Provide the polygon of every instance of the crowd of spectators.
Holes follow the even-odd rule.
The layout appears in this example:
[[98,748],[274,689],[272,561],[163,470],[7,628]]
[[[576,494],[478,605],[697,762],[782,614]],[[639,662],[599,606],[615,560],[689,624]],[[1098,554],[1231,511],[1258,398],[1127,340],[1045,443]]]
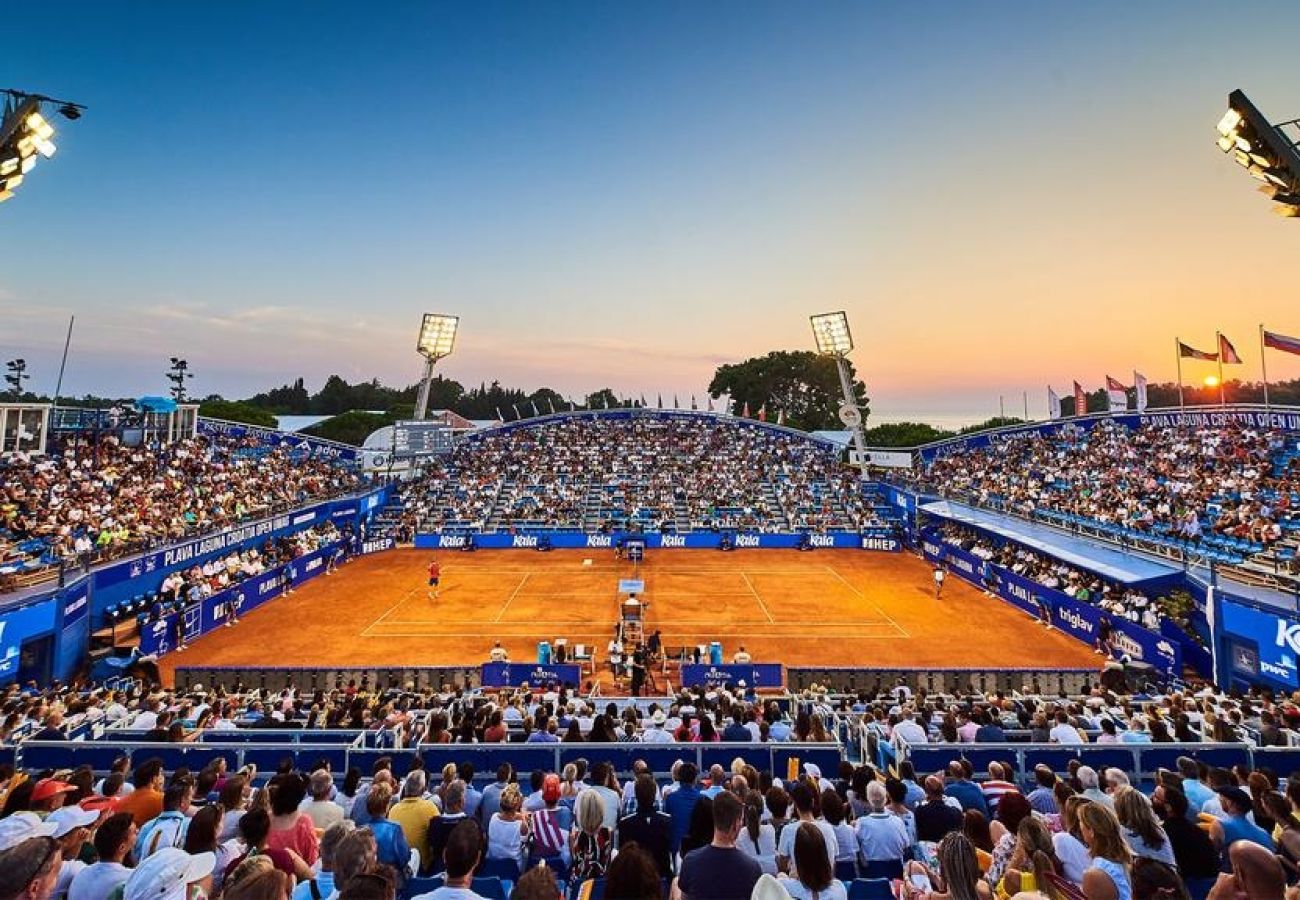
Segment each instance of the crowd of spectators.
[[[663,883],[684,900],[773,897],[844,900],[855,877],[884,877],[907,899],[1006,897],[1103,900],[1208,897],[1280,900],[1300,875],[1300,780],[1263,768],[1218,769],[1185,755],[1172,770],[1160,770],[1149,796],[1121,769],[1096,770],[1073,759],[1062,773],[1040,765],[1029,773],[997,760],[978,773],[959,755],[938,772],[918,772],[906,758],[886,769],[844,762],[832,773],[806,762],[794,772],[761,771],[740,758],[701,772],[687,759],[658,776],[641,760],[623,777],[592,748],[592,756],[555,771],[517,772],[507,763],[479,778],[467,763],[428,772],[417,756],[397,772],[392,757],[379,757],[369,771],[332,772],[325,760],[299,771],[288,761],[273,773],[231,768],[219,757],[199,769],[165,772],[161,760],[138,755],[133,769],[124,758],[103,776],[90,770],[0,772],[0,896],[76,900],[219,897],[234,900],[419,896],[433,900],[473,900],[475,873],[507,879],[520,900],[561,897],[556,875],[574,884],[599,878],[609,899],[663,897]],[[192,714],[181,697],[109,698],[135,719]],[[1065,729],[1090,726],[1088,703],[1059,711],[1051,739],[1074,742]],[[996,697],[970,709],[985,724],[1009,711]],[[906,696],[896,730],[917,726]],[[1190,698],[1170,697],[1164,701],[1174,708]],[[356,693],[362,704],[384,702]]]
[[[1000,566],[1045,587],[1067,594],[1077,600],[1100,608],[1115,617],[1125,619],[1154,631],[1159,631],[1161,621],[1172,608],[1164,597],[1153,599],[1135,588],[1122,586],[1021,545],[1006,543],[999,545],[972,529],[948,522],[941,529],[942,541],[957,547],[986,562]],[[994,588],[991,578],[985,578],[985,588]]]
[[85,563],[200,534],[357,489],[361,476],[328,462],[299,458],[290,448],[260,448],[252,442],[227,438],[196,437],[157,447],[127,446],[113,436],[71,443],[45,456],[10,453],[0,463],[0,575],[74,561]]
[[605,531],[634,527],[667,532],[712,529],[738,529],[761,532],[806,529],[860,528],[882,523],[854,477],[838,460],[838,450],[802,435],[714,418],[665,418],[649,416],[620,419],[564,419],[466,437],[449,460],[402,489],[407,529],[431,530],[459,527],[481,530],[519,528],[565,528]]
[[1300,505],[1300,460],[1293,456],[1295,438],[1282,431],[1258,430],[1234,422],[1215,427],[1180,427],[1151,424],[1132,429],[1112,421],[1100,421],[1088,429],[1068,423],[1050,434],[1030,433],[1010,436],[978,449],[960,449],[936,459],[917,476],[925,482],[967,495],[980,504],[995,504],[1026,515],[1046,509],[1136,531],[1198,541],[1211,533],[1265,547],[1279,540]]

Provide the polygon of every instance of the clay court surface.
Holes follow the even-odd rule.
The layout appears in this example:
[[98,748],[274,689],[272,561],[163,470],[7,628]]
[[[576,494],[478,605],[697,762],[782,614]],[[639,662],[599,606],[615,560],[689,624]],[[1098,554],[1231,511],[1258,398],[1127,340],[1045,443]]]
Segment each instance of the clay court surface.
[[[912,555],[824,549],[806,553],[790,550],[650,550],[636,577],[644,579],[648,629],[661,628],[666,647],[721,640],[727,659],[743,643],[756,661],[817,666],[946,667],[1095,667],[1096,658],[1087,647],[1057,632],[1048,633],[1025,614],[951,576],[939,601],[934,598],[930,566]],[[633,566],[604,550],[559,550],[548,553],[514,550],[483,550],[473,553],[400,549],[355,559],[243,617],[236,627],[214,631],[183,652],[166,655],[161,664],[166,680],[176,665],[367,666],[463,665],[484,662],[494,641],[499,639],[514,661],[535,660],[537,641],[564,638],[596,647],[599,661],[618,619],[618,579],[634,577]],[[442,589],[438,600],[427,599],[427,565],[434,556],[442,563]]]

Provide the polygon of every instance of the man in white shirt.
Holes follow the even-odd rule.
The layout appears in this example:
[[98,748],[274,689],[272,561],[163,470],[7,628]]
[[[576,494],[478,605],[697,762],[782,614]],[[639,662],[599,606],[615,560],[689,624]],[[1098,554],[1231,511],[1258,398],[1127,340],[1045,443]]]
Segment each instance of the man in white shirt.
[[111,895],[117,886],[125,883],[132,870],[124,865],[123,861],[134,845],[137,835],[137,829],[130,813],[119,813],[111,816],[99,825],[92,840],[100,861],[85,868],[74,877],[68,890],[67,900],[100,900]]
[[1056,723],[1049,732],[1049,738],[1052,743],[1065,744],[1078,744],[1087,743],[1086,739],[1069,721],[1068,715],[1063,709],[1056,713]]
[[662,710],[656,710],[651,719],[651,723],[645,730],[642,736],[642,743],[670,743],[674,740],[672,734],[665,729],[666,718]]
[[907,744],[924,744],[928,742],[928,737],[924,728],[915,722],[915,714],[911,707],[905,707],[902,711],[902,720],[893,728],[893,740]]
[[311,774],[309,787],[311,800],[303,807],[303,811],[312,821],[315,828],[322,831],[345,819],[345,813],[342,807],[331,799],[333,792],[333,781],[330,772],[322,768]]

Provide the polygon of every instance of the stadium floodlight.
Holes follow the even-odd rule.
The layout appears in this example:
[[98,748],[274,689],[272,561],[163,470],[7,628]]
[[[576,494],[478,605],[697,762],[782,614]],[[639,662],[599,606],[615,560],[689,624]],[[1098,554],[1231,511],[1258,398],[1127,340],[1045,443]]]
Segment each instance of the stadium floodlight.
[[0,89],[5,98],[3,117],[0,121],[0,203],[12,197],[14,189],[23,183],[25,177],[35,166],[39,158],[51,159],[57,150],[53,140],[55,129],[42,113],[42,102],[56,105],[60,113],[69,120],[79,119],[84,109],[81,105],[44,96],[8,89]]
[[1229,108],[1217,124],[1217,145],[1224,153],[1228,154],[1253,177],[1264,183],[1259,189],[1276,202],[1274,212],[1284,217],[1300,217],[1300,140],[1293,139],[1288,129],[1300,136],[1300,119],[1271,124],[1268,120],[1241,90],[1234,90],[1228,97]]
[[818,352],[833,355],[845,355],[853,350],[853,343],[846,312],[838,312],[814,315],[810,317]]
[[863,481],[868,480],[867,459],[862,410],[856,399],[846,357],[854,347],[846,312],[837,312],[813,315],[810,319],[818,352],[835,358],[843,395],[843,402],[839,410],[839,418],[844,425],[851,430],[858,457],[858,465]]
[[416,349],[427,360],[418,395],[414,419],[423,420],[426,416],[435,363],[453,352],[460,317],[441,314],[426,313],[423,317]]

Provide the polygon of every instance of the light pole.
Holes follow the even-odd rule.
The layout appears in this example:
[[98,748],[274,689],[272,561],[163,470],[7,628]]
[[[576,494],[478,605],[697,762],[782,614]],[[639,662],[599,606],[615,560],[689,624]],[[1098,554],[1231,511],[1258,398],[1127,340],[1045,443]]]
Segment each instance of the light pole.
[[31,377],[26,372],[27,365],[24,358],[17,358],[6,363],[7,373],[5,377],[6,382],[12,387],[16,400],[21,400],[23,393],[23,381]]
[[1234,90],[1228,97],[1229,108],[1217,125],[1219,149],[1231,156],[1253,177],[1262,182],[1258,190],[1278,203],[1273,212],[1281,216],[1291,218],[1300,217],[1300,153],[1296,150],[1300,142],[1292,135],[1300,135],[1300,119],[1272,124],[1241,90]]
[[435,365],[437,361],[450,355],[454,347],[459,320],[458,316],[426,313],[423,318],[416,350],[427,360],[414,413],[415,420],[422,420],[426,417]]
[[834,356],[843,394],[843,401],[838,413],[841,422],[852,431],[854,444],[858,455],[858,465],[862,479],[867,480],[868,470],[862,410],[855,395],[846,357],[853,348],[853,342],[845,311],[813,315],[810,320],[819,354]]
[[171,366],[166,374],[167,379],[172,382],[171,395],[177,404],[183,403],[186,398],[186,390],[185,386],[186,380],[193,378],[193,373],[189,371],[189,363],[184,359],[176,357],[170,357]]
[[42,103],[53,104],[66,119],[73,120],[80,118],[85,106],[44,96],[10,89],[0,89],[5,98],[2,117],[0,121],[0,202],[10,199],[14,191],[34,168],[41,157],[48,159],[57,151],[52,139],[56,131],[42,113]]

